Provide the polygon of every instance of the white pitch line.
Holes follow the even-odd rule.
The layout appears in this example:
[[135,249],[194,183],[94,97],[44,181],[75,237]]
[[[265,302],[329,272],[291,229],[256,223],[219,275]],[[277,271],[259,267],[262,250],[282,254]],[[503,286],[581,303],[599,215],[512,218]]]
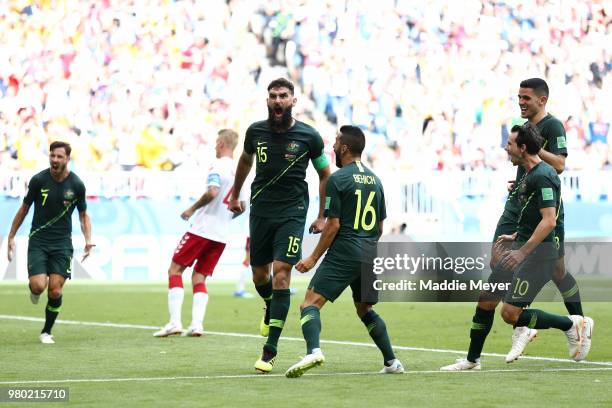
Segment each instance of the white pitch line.
[[[131,382],[168,381],[193,380],[211,380],[234,379],[273,378],[284,377],[284,374],[243,374],[241,375],[224,375],[190,376],[154,377],[109,378],[74,379],[52,380],[7,381],[0,381],[0,385],[25,385],[48,384],[85,383]],[[460,373],[476,375],[478,373],[531,373],[554,372],[571,372],[586,371],[595,372],[612,371],[612,368],[602,367],[592,368],[524,369],[502,369],[457,371],[453,372],[449,371],[429,370],[411,370],[403,372],[406,375],[413,374],[417,375],[430,374],[451,375]],[[381,374],[374,372],[341,372],[337,373],[309,373],[305,375],[308,377],[358,376],[381,376]]]
[[[56,323],[63,324],[102,327],[149,330],[158,330],[158,326],[113,323],[107,322],[94,322],[63,320],[57,320]],[[573,360],[549,357],[527,356],[522,356],[520,360],[530,360],[554,362],[606,366],[612,367],[612,362],[596,361],[586,361],[576,362]],[[465,355],[466,351],[447,349],[426,348],[394,345],[393,348],[397,350],[426,352],[435,353],[444,353],[460,355]],[[261,336],[253,334],[225,332],[205,331],[204,334],[221,336],[262,339]],[[376,344],[347,341],[325,340],[320,340],[321,343],[338,345],[362,347],[376,347]],[[44,322],[44,319],[34,317],[5,315],[0,315],[0,319],[39,322]],[[280,337],[286,341],[296,341],[303,342],[303,338],[287,337]],[[483,356],[501,357],[505,357],[505,354],[493,353],[482,353]]]
[[[58,319],[55,323],[70,325],[76,325],[89,326],[104,327],[119,328],[134,329],[155,330],[160,328],[157,326],[137,325],[131,324],[127,324],[104,322],[90,322],[82,321],[64,320]],[[0,315],[0,319],[11,320],[27,321],[38,322],[43,322],[46,320],[42,318],[24,316]]]

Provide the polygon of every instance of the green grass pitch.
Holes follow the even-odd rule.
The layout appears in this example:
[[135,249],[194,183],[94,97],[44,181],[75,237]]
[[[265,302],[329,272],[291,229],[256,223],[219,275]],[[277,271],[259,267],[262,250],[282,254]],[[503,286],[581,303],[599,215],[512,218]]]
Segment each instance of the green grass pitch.
[[[260,354],[264,339],[257,335],[263,302],[258,299],[236,299],[232,297],[232,285],[212,281],[209,285],[210,298],[204,329],[211,332],[200,338],[153,338],[151,326],[161,326],[167,322],[166,284],[94,284],[67,282],[60,320],[135,325],[131,328],[57,323],[54,329],[56,345],[42,345],[37,340],[43,322],[19,319],[14,317],[43,317],[45,297],[37,306],[30,304],[26,284],[0,283],[0,388],[11,386],[68,386],[70,391],[69,405],[83,407],[131,406],[265,407],[458,406],[480,407],[503,406],[612,406],[612,303],[586,303],[583,308],[596,322],[589,363],[567,362],[566,336],[555,330],[541,331],[538,339],[527,348],[527,357],[545,357],[541,359],[522,358],[513,364],[506,364],[502,356],[484,356],[482,372],[441,373],[437,369],[464,355],[451,350],[466,350],[474,304],[390,303],[377,305],[376,310],[385,320],[393,343],[407,371],[404,375],[377,375],[383,361],[354,312],[350,297],[346,292],[335,304],[328,304],[322,311],[322,339],[337,341],[321,343],[327,363],[298,379],[286,379],[283,372],[306,352],[299,324],[299,305],[304,295],[305,281],[298,282],[299,293],[292,297],[291,310],[279,346],[279,356],[272,375],[256,375],[252,365]],[[509,350],[511,330],[497,315],[484,352],[504,354]],[[183,324],[188,325],[191,315],[191,295],[187,278],[183,313]],[[540,304],[544,309],[559,313],[565,313],[562,303]],[[67,403],[52,403],[44,406],[63,406]]]

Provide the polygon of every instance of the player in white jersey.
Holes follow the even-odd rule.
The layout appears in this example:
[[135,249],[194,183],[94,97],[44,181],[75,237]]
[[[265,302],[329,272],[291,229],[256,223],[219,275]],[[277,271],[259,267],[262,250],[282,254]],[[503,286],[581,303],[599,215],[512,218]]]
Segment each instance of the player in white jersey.
[[[154,333],[155,338],[178,334],[198,337],[203,334],[203,322],[208,300],[208,296],[205,282],[207,277],[211,276],[228,240],[229,222],[236,215],[228,210],[228,202],[232,189],[235,165],[232,156],[238,140],[237,132],[227,129],[219,131],[215,149],[217,158],[210,170],[207,179],[207,189],[200,199],[180,215],[185,221],[195,214],[192,224],[182,238],[175,251],[168,271],[169,279],[168,306],[171,321],[160,330]],[[182,329],[181,312],[184,295],[182,274],[185,269],[192,266],[195,261],[192,276],[193,294],[192,321],[186,332]]]

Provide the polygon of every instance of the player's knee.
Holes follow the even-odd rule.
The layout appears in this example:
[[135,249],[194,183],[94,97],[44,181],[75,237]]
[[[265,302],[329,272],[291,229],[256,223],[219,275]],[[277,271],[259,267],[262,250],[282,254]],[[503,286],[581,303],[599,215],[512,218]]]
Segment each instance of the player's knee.
[[355,305],[357,314],[360,319],[371,310],[372,310],[372,306],[368,304],[362,303],[356,303]]
[[552,278],[554,282],[554,283],[558,284],[560,282],[565,278],[566,272],[564,262],[565,261],[561,260],[556,263]]
[[315,304],[311,301],[307,299],[305,299],[300,305],[300,312],[301,312],[306,308],[314,305]]
[[274,267],[273,282],[273,289],[289,289],[291,272],[292,266],[288,264],[280,262],[274,262],[273,269]]
[[266,274],[253,274],[253,278],[252,279],[255,286],[258,286],[266,284],[270,279],[270,276]]
[[203,272],[194,270],[192,273],[191,280],[192,278],[192,285],[194,285],[205,282],[206,278],[206,276]]
[[31,281],[30,286],[30,288],[31,292],[35,295],[39,295],[45,290],[46,286],[45,284],[41,283],[32,283]]
[[490,292],[485,291],[481,291],[479,296],[478,303],[478,307],[484,310],[494,310],[497,306],[500,300],[500,299]]
[[288,274],[284,273],[276,273],[273,278],[273,288],[276,289],[289,289],[290,280]]
[[59,298],[62,294],[62,288],[60,287],[50,287],[48,290],[48,297],[54,299],[55,299]]
[[269,278],[269,271],[267,267],[252,267],[252,277],[253,283],[257,286],[263,285],[264,284],[268,282]]
[[300,311],[302,311],[308,307],[313,306],[319,309],[322,309],[326,302],[326,298],[320,294],[313,291],[313,289],[308,289],[306,293],[305,298],[300,307]]
[[504,321],[508,324],[515,325],[518,320],[521,310],[515,310],[513,307],[512,309],[504,307],[501,311],[501,316]]
[[177,275],[181,276],[184,270],[186,268],[182,266],[173,262],[172,262],[168,270],[168,275],[170,276]]
[[260,286],[265,284],[269,279],[266,275],[262,276],[257,274],[253,274],[252,276],[252,280],[255,286]]

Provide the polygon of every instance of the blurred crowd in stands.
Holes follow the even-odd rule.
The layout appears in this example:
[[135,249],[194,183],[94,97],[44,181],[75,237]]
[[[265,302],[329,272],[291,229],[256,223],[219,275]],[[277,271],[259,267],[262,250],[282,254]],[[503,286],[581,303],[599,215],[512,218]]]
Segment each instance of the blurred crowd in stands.
[[284,75],[295,82],[298,101],[293,116],[314,125],[324,137],[329,154],[338,125],[351,123],[368,130],[367,158],[375,170],[406,171],[413,169],[495,169],[508,160],[503,149],[510,126],[521,121],[516,97],[519,81],[531,77],[544,77],[552,88],[547,110],[565,123],[568,137],[568,169],[603,169],[612,167],[612,74],[611,2],[592,0],[509,0],[505,1],[377,0],[7,0],[0,4],[0,172],[45,168],[49,141],[61,139],[73,144],[73,168],[90,171],[157,169],[189,172],[208,167],[218,129],[228,127],[243,133],[251,122],[266,118],[266,87],[270,80]]

